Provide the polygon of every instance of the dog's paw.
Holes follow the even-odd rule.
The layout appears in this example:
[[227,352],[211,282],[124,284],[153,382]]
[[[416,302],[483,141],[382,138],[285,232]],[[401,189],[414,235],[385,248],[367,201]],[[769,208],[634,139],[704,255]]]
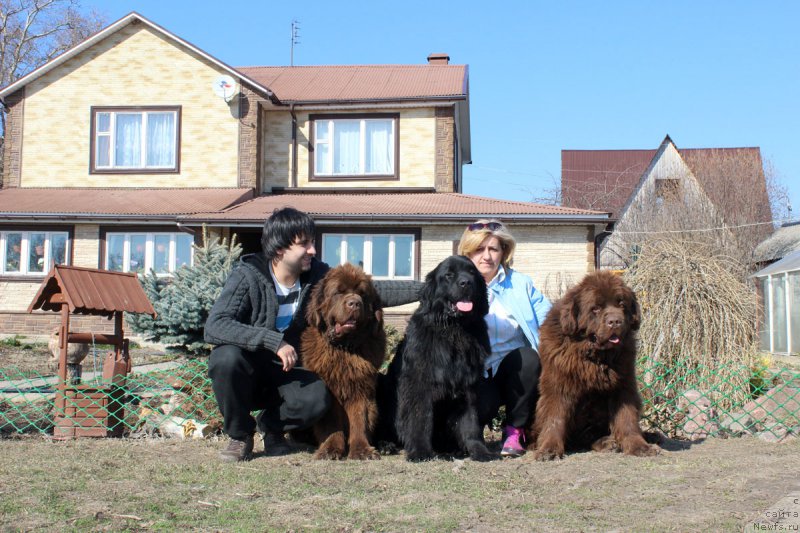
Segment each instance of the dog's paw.
[[486,462],[495,460],[499,458],[499,455],[491,452],[487,449],[482,451],[474,451],[469,454],[470,459],[474,461],[482,462]]
[[365,447],[356,449],[351,449],[348,455],[348,459],[355,460],[378,460],[381,458],[379,452],[374,448],[370,446]]
[[643,442],[637,444],[623,449],[623,452],[627,455],[642,457],[655,456],[660,454],[661,448],[656,445],[652,445],[647,443],[643,441]]
[[592,451],[603,453],[617,452],[621,451],[619,444],[612,436],[604,436],[594,442],[591,447]]
[[534,459],[538,461],[552,461],[558,459],[563,459],[564,455],[563,451],[559,451],[554,449],[544,448],[546,449],[537,449],[534,453]]
[[342,450],[331,447],[321,447],[314,453],[314,459],[321,460],[340,460],[344,458],[344,451]]
[[474,461],[485,462],[494,460],[499,458],[499,455],[492,452],[488,449],[483,441],[478,439],[467,441],[466,446],[466,451],[469,457]]
[[432,451],[406,450],[405,457],[407,461],[412,462],[420,462],[429,461],[434,459],[434,455]]
[[396,443],[388,441],[379,441],[377,445],[377,449],[381,455],[395,455],[399,453],[401,449]]

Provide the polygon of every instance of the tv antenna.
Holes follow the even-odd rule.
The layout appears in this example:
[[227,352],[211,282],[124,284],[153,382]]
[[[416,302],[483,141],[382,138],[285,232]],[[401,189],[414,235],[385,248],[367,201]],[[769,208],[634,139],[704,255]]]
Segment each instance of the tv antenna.
[[300,44],[299,37],[300,24],[298,20],[294,19],[291,24],[291,37],[290,60],[290,66],[293,66],[294,46],[296,44]]

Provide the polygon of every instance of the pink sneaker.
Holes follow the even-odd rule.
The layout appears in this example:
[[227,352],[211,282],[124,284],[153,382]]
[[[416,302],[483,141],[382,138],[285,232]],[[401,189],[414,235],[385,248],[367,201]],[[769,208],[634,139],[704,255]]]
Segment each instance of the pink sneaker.
[[525,454],[525,449],[522,444],[525,440],[524,433],[521,429],[510,426],[506,426],[504,430],[505,439],[503,445],[501,456],[506,457],[518,457]]

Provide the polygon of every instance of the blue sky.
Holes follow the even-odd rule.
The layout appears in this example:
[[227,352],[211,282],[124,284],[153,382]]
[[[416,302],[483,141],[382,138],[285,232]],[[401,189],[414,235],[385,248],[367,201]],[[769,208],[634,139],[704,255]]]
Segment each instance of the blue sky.
[[526,201],[542,196],[559,182],[561,149],[656,149],[667,133],[680,148],[759,146],[789,190],[795,220],[800,214],[800,1],[723,1],[496,2],[424,2],[413,0],[394,3],[376,1],[296,2],[177,0],[83,0],[83,6],[97,8],[111,22],[134,10],[232,66],[289,65],[291,20],[300,20],[300,41],[294,52],[295,65],[399,63],[424,63],[429,52],[448,52],[452,63],[469,65],[473,164],[465,167],[464,193]]

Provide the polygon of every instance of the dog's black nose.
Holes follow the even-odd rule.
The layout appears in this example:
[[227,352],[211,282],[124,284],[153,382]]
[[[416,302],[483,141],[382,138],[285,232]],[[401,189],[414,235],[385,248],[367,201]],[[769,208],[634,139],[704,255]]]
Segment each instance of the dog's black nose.
[[458,286],[462,288],[463,288],[469,285],[471,281],[469,278],[459,278],[457,282]]

